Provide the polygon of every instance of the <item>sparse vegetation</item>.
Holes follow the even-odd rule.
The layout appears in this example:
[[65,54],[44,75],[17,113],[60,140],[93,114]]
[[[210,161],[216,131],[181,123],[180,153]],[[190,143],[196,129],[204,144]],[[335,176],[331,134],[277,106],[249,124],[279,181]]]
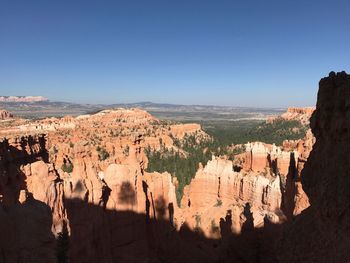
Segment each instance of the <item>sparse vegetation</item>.
[[213,206],[217,207],[221,207],[222,205],[222,200],[218,199],[217,200],[217,201],[215,205]]
[[61,169],[65,172],[68,173],[72,173],[74,167],[72,163],[68,163],[66,162],[62,165]]
[[221,230],[220,229],[216,224],[214,219],[212,219],[211,222],[211,233],[214,233],[212,234],[217,233]]
[[110,156],[108,152],[107,152],[105,148],[98,146],[97,145],[96,150],[98,153],[100,162],[101,161],[106,160]]
[[123,152],[124,156],[128,157],[129,155],[130,148],[128,145],[124,148]]
[[201,216],[197,214],[195,216],[196,225],[194,229],[195,231],[199,231],[200,230],[201,222]]

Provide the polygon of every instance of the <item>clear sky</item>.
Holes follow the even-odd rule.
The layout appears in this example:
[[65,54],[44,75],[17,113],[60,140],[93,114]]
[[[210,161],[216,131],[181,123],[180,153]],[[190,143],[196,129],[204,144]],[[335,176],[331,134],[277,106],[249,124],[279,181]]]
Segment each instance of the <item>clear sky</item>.
[[45,0],[0,0],[0,95],[42,95],[54,100],[94,103],[116,103],[146,101],[170,103],[269,107],[306,106],[315,104],[319,79],[332,71],[350,70],[350,0],[274,0],[239,1],[211,0],[139,0],[112,1],[66,0],[51,1]]

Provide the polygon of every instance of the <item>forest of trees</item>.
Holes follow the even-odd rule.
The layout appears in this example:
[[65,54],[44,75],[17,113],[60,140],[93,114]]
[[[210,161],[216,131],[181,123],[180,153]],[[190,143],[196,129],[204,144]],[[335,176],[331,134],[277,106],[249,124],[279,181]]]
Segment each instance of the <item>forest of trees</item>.
[[189,184],[198,169],[199,163],[205,165],[212,157],[212,155],[218,156],[223,155],[227,155],[229,159],[233,159],[234,155],[244,151],[244,147],[235,149],[233,152],[227,147],[233,144],[241,144],[253,141],[259,141],[281,145],[284,139],[296,140],[304,137],[308,127],[304,126],[297,121],[286,121],[281,119],[277,119],[272,123],[260,123],[252,127],[250,126],[235,127],[231,128],[218,126],[210,129],[205,129],[206,132],[211,135],[212,139],[202,140],[198,143],[195,135],[186,136],[180,141],[173,138],[175,146],[176,146],[188,154],[185,156],[178,151],[170,150],[163,146],[159,151],[153,151],[149,148],[145,150],[149,160],[147,171],[152,172],[168,172],[178,180],[178,186],[176,190],[177,200],[179,204],[183,195],[184,187]]
[[232,125],[217,123],[211,124],[209,125],[205,123],[203,125],[205,131],[210,135],[218,140],[222,145],[239,144],[255,141],[260,141],[271,144],[282,145],[283,140],[297,140],[302,138],[305,136],[306,132],[309,127],[302,125],[298,120],[292,120],[288,121],[280,118],[270,123],[265,122],[261,123],[251,122],[252,123],[243,122],[239,122]]
[[148,157],[149,161],[147,170],[150,172],[168,172],[177,178],[178,182],[178,186],[176,190],[176,194],[178,203],[179,205],[183,194],[183,190],[186,185],[188,185],[198,169],[200,162],[204,165],[211,159],[213,154],[214,156],[224,155],[233,156],[239,152],[229,152],[227,148],[214,138],[214,139],[201,140],[198,144],[195,134],[183,137],[185,138],[180,141],[174,138],[174,144],[179,148],[186,152],[188,156],[184,156],[178,151],[170,150],[162,146],[160,151],[151,151],[150,148],[146,149],[146,153]]

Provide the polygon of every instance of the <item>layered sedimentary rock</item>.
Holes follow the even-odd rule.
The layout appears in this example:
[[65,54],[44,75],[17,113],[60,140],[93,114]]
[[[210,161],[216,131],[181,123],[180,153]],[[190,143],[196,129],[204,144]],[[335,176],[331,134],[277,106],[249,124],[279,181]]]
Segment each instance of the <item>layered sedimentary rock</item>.
[[310,131],[306,139],[293,143],[295,148],[286,150],[280,147],[259,142],[245,144],[245,152],[235,156],[234,162],[220,158],[213,158],[204,168],[200,168],[191,183],[185,188],[181,206],[184,210],[182,216],[182,221],[186,222],[193,228],[200,227],[207,236],[219,236],[213,231],[229,211],[232,221],[232,232],[239,233],[246,222],[247,212],[250,217],[252,227],[263,227],[266,220],[275,223],[281,222],[298,214],[309,205],[307,197],[302,188],[300,181],[300,173],[307,157],[312,148],[314,140]]
[[292,120],[296,120],[301,122],[301,124],[306,125],[310,124],[309,123],[310,118],[315,109],[315,107],[305,107],[299,108],[295,107],[291,107],[287,109],[287,111],[280,116],[276,117],[271,117],[266,121],[270,123],[278,119],[288,120],[288,121]]
[[[0,239],[1,257],[1,262],[37,262],[39,258],[46,262],[56,262],[55,249],[55,239],[51,230],[52,224],[52,211],[49,206],[40,200],[40,198],[46,199],[47,192],[54,183],[52,183],[53,178],[48,176],[48,167],[42,160],[46,160],[45,136],[36,135],[38,136],[24,136],[19,138],[11,137],[0,142],[0,229],[1,235]],[[48,200],[56,207],[57,199]]]
[[[83,115],[78,117],[50,118],[30,123],[18,120],[6,127],[0,129],[0,133],[7,137],[0,144],[0,160],[3,172],[0,182],[1,208],[6,208],[0,218],[6,221],[23,213],[23,219],[34,223],[30,233],[19,227],[24,223],[20,220],[8,231],[24,231],[26,237],[39,237],[33,241],[34,255],[42,254],[46,262],[56,262],[52,255],[55,244],[53,234],[64,233],[69,234],[70,244],[69,254],[71,262],[98,262],[103,258],[103,262],[139,262],[143,259],[178,262],[209,262],[220,259],[221,251],[225,246],[217,249],[219,237],[225,239],[233,233],[238,234],[268,224],[279,224],[299,213],[308,206],[308,200],[301,187],[300,174],[314,142],[312,133],[305,140],[285,142],[283,147],[256,142],[245,145],[246,152],[236,156],[234,162],[216,156],[199,170],[189,186],[185,188],[180,208],[176,203],[174,178],[168,173],[145,173],[148,161],[144,150],[172,149],[181,152],[177,142],[192,134],[197,142],[209,138],[196,123],[181,125],[159,121],[146,112],[136,109],[103,110],[95,115]],[[0,238],[0,242],[5,248],[4,257],[18,260],[30,251],[30,246],[19,243],[24,252],[17,258],[14,254],[18,246]],[[33,205],[33,215],[28,215],[27,205]],[[43,222],[44,227],[39,229],[35,222]],[[27,238],[22,238],[21,242],[27,243]],[[36,262],[30,258],[29,262]]]
[[[220,220],[225,217],[229,210],[232,217],[232,232],[239,233],[245,221],[244,214],[246,208],[253,214],[254,221],[250,222],[254,227],[263,226],[264,217],[279,211],[281,206],[282,194],[280,188],[280,177],[278,176],[233,171],[233,165],[232,161],[222,159],[218,158],[214,158],[203,168],[199,170],[189,186],[185,186],[184,195],[181,208],[184,208],[183,220],[193,227],[200,227],[208,237],[216,234],[212,232],[215,227],[220,225]],[[278,215],[276,217],[278,222]]]
[[[13,227],[8,230],[24,240],[15,244],[6,242],[6,238],[0,240],[3,258],[18,261],[33,247],[33,257],[28,257],[28,262],[36,262],[39,253],[46,262],[55,262],[55,235],[66,230],[71,242],[69,253],[71,262],[96,262],[103,258],[103,262],[128,261],[134,262],[146,258],[158,258],[163,250],[166,257],[184,258],[188,256],[177,251],[182,246],[176,237],[169,245],[161,242],[166,234],[174,229],[178,209],[171,174],[148,173],[144,171],[148,164],[143,148],[177,147],[173,144],[173,139],[180,139],[189,134],[194,134],[198,140],[207,136],[198,125],[174,125],[160,122],[144,111],[119,109],[104,111],[94,115],[80,116],[76,118],[67,117],[60,119],[52,118],[26,124],[22,123],[1,129],[6,138],[0,144],[0,159],[2,167],[2,176],[0,181],[1,207],[7,207],[0,216],[4,227],[11,218],[23,215],[23,219],[14,221]],[[26,221],[30,222],[32,229],[24,232],[22,225]],[[27,205],[36,206],[27,217]],[[23,251],[15,256],[20,245]],[[28,137],[22,133],[32,133]]]
[[0,110],[0,120],[4,120],[8,119],[13,118],[13,116],[9,111],[5,110]]
[[350,76],[343,72],[337,74],[332,71],[327,78],[323,78],[320,82],[316,110],[311,119],[311,129],[316,138],[316,141],[304,167],[301,177],[303,187],[309,198],[310,207],[303,211],[286,229],[279,249],[282,253],[278,255],[281,262],[347,262],[349,255],[349,245],[350,212],[349,208],[350,198],[350,179],[349,175],[350,165],[350,157],[346,146],[350,141],[349,107],[350,103]]

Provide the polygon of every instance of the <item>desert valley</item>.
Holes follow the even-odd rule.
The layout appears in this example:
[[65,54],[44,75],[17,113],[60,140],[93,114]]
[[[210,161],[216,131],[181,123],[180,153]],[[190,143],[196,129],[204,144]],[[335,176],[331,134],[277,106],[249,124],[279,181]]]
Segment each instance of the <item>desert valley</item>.
[[350,220],[348,205],[350,200],[349,157],[346,146],[349,141],[350,76],[343,72],[331,73],[320,81],[316,108],[290,108],[285,112],[265,117],[240,135],[241,141],[235,141],[235,137],[218,138],[215,129],[203,128],[207,123],[182,123],[176,118],[157,118],[141,108],[97,108],[95,113],[70,116],[27,119],[5,109],[0,112],[0,262],[347,262]]

